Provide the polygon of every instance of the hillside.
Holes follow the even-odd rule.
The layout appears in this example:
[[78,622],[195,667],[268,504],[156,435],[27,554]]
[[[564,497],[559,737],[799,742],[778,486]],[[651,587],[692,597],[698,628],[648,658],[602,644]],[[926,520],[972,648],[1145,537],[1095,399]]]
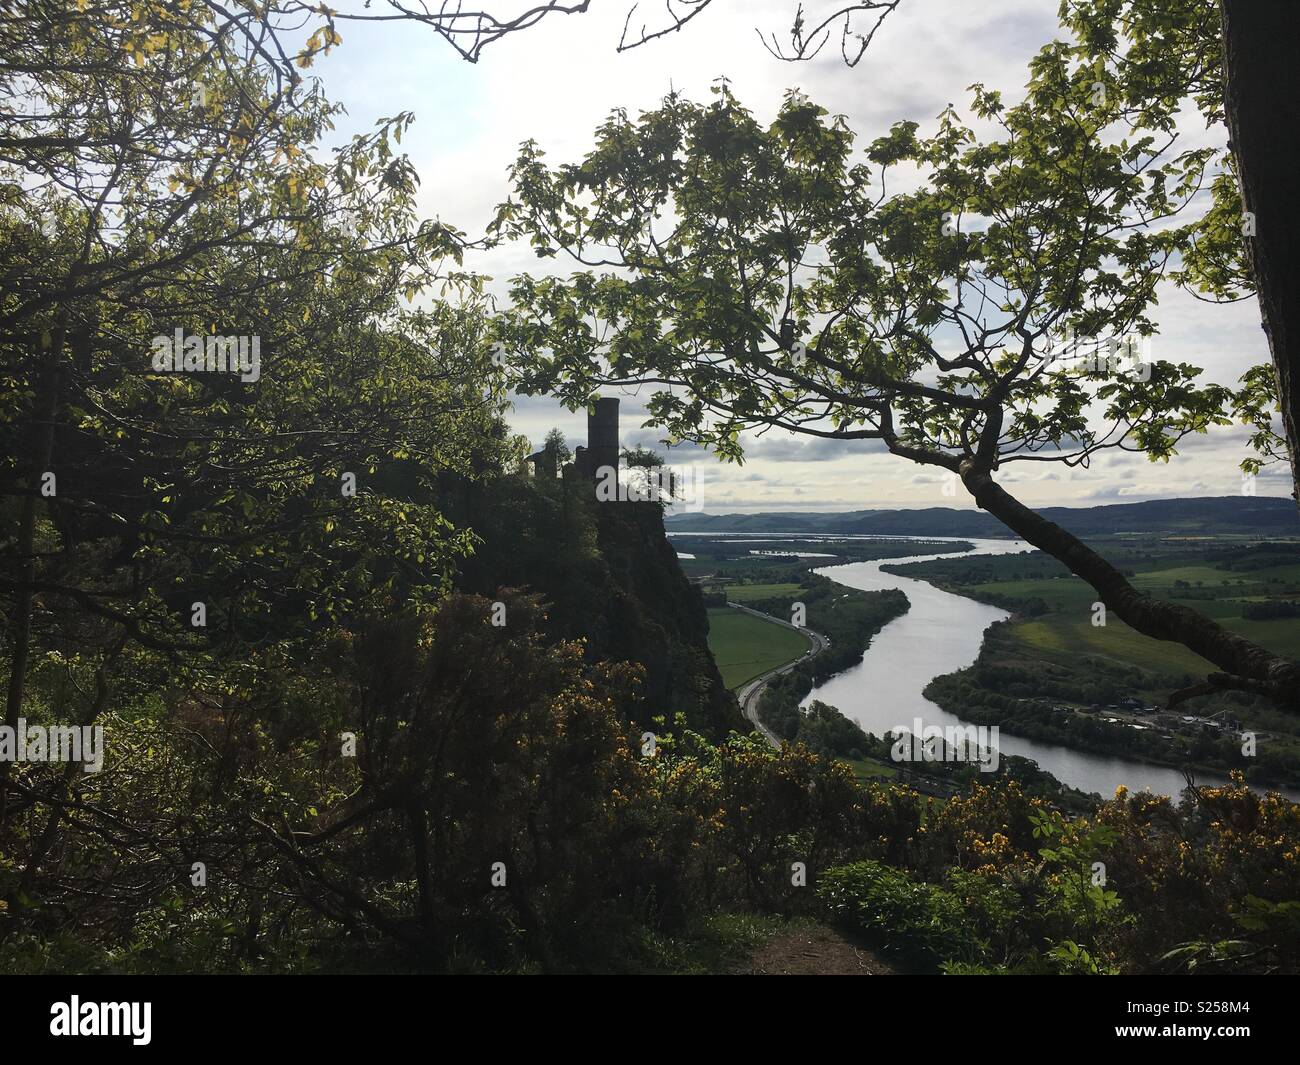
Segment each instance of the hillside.
[[[1300,512],[1291,498],[1228,496],[1159,500],[1081,508],[1049,507],[1039,513],[1079,536],[1139,533],[1233,534],[1267,536],[1300,536]],[[823,534],[1006,537],[1011,533],[996,518],[976,509],[934,508],[817,513],[780,512],[745,514],[684,514],[666,518],[667,532],[810,533]]]
[[655,717],[683,714],[690,726],[717,738],[745,725],[708,649],[708,617],[701,598],[686,578],[665,535],[661,508],[651,503],[598,504],[591,496],[590,485],[556,481],[547,487],[532,479],[504,478],[489,491],[449,491],[442,500],[447,513],[474,530],[479,542],[472,557],[464,562],[458,582],[460,589],[495,598],[499,587],[525,588],[541,594],[547,605],[549,633],[556,638],[584,640],[589,660],[630,661],[645,667],[640,697],[630,714],[639,724],[649,726]]

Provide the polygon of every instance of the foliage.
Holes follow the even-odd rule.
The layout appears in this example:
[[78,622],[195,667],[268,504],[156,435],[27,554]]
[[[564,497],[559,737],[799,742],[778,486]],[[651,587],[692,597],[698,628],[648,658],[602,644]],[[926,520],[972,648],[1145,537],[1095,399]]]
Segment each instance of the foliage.
[[[930,137],[902,123],[857,161],[845,126],[793,94],[765,128],[723,87],[708,108],[675,97],[635,122],[615,114],[585,162],[553,172],[526,146],[497,231],[529,235],[539,253],[616,246],[627,273],[515,282],[516,313],[491,325],[481,282],[460,269],[461,234],[415,215],[417,176],[399,148],[408,112],[321,152],[338,111],[301,72],[340,42],[345,15],[298,4],[29,3],[0,17],[0,257],[0,492],[8,723],[97,725],[106,731],[106,767],[6,762],[0,780],[0,970],[19,972],[583,971],[719,964],[773,921],[822,906],[930,966],[955,971],[1297,971],[1298,808],[1244,788],[1202,789],[1183,806],[1124,794],[1073,820],[1011,780],[935,802],[905,788],[857,785],[849,768],[800,742],[773,750],[741,725],[706,650],[704,605],[679,571],[655,505],[597,508],[581,484],[512,478],[526,448],[507,428],[488,350],[495,336],[524,353],[522,385],[585,404],[607,358],[613,380],[660,372],[684,388],[651,401],[655,420],[737,458],[739,428],[828,415],[838,437],[872,435],[925,462],[1018,461],[1073,440],[1087,451],[1109,443],[1083,425],[1084,406],[1098,399],[1127,439],[1158,457],[1219,419],[1223,390],[1197,386],[1194,367],[1163,365],[1145,387],[1095,374],[1061,378],[1032,360],[1053,329],[1149,333],[1152,293],[1176,251],[1212,285],[1232,280],[1207,242],[1226,232],[1228,205],[1189,230],[1174,219],[1211,156],[1167,154],[1157,139],[1111,133],[1159,127],[1167,99],[1134,125],[1141,93],[1096,105],[1083,55],[1052,45],[1035,62],[1026,103],[1010,109],[979,88],[972,107],[1007,135],[981,144],[951,110]],[[255,375],[171,371],[150,362],[153,337],[257,337],[262,360]],[[827,588],[808,577],[809,625],[835,633],[832,653],[796,684],[849,660],[899,603],[851,597],[817,615]],[[520,26],[446,12],[420,17],[469,54]],[[795,733],[827,752],[861,740],[830,708],[817,707]],[[900,165],[923,172],[914,192],[884,196],[884,172]],[[981,323],[955,360],[939,355],[942,339]],[[989,225],[944,232],[942,214],[985,214]]]
[[[522,392],[554,394],[573,408],[586,404],[601,385],[652,386],[648,423],[736,462],[743,460],[742,431],[775,428],[837,441],[874,440],[899,457],[945,470],[985,509],[1088,580],[1108,607],[1140,632],[1192,647],[1224,672],[1206,685],[1261,691],[1294,710],[1299,666],[1230,632],[1205,614],[1145,597],[1078,539],[1018,502],[994,476],[1025,461],[1087,466],[1098,452],[1120,447],[1166,462],[1186,437],[1232,423],[1233,392],[1188,363],[1144,356],[1159,285],[1213,224],[1198,215],[1199,191],[1219,149],[1179,150],[1175,102],[1140,108],[1085,45],[1053,40],[1033,56],[1024,97],[1012,106],[982,85],[971,86],[970,113],[996,131],[984,138],[950,105],[930,133],[905,120],[858,152],[846,123],[797,92],[789,92],[772,122],[761,123],[722,82],[707,106],[673,95],[637,118],[614,111],[583,161],[552,167],[536,142],[526,142],[512,170],[514,195],[499,207],[493,233],[529,241],[543,259],[562,254],[579,268],[568,277],[516,277],[497,335],[514,356],[511,380]],[[908,192],[890,192],[890,178],[900,167],[914,171]]]
[[[1113,106],[1094,100],[1092,75],[1072,67],[1064,50],[1048,46],[1034,62],[1028,98],[1013,108],[976,86],[971,110],[1002,127],[1006,139],[981,143],[950,109],[933,136],[922,137],[915,123],[900,123],[857,158],[845,123],[797,94],[790,93],[773,123],[763,127],[722,84],[708,107],[673,96],[635,121],[617,111],[597,133],[596,147],[582,163],[549,168],[538,145],[527,144],[514,167],[515,196],[498,212],[499,233],[530,237],[541,256],[563,252],[581,265],[615,263],[632,273],[580,272],[567,279],[519,277],[501,336],[515,354],[520,387],[584,404],[597,384],[651,379],[683,388],[657,392],[648,403],[653,423],[738,460],[741,428],[772,425],[843,439],[876,438],[901,455],[956,470],[961,460],[1021,462],[1059,446],[1058,460],[1128,441],[1158,458],[1168,457],[1180,436],[1221,422],[1225,390],[1195,385],[1196,368],[1158,361],[1150,381],[1112,371],[1069,373],[1045,357],[1053,332],[1097,338],[1153,331],[1147,312],[1168,258],[1179,248],[1183,230],[1135,225],[1175,219],[1194,190],[1193,159],[1166,156],[1153,137],[1103,138],[1124,116]],[[905,163],[920,167],[928,179],[915,193],[884,193],[888,170]],[[1095,432],[1082,416],[1089,401],[1100,401],[1115,429]],[[777,323],[787,319],[812,341],[797,348]],[[939,354],[940,338],[952,334],[964,350],[952,359]],[[959,225],[966,215],[983,217],[983,229]],[[937,388],[917,379],[937,370]]]

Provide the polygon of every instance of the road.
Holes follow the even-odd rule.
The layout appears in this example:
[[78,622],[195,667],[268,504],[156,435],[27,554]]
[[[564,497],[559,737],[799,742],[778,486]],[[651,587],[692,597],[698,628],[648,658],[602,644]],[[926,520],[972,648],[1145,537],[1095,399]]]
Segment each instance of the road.
[[758,706],[765,687],[775,677],[791,671],[799,664],[820,653],[830,645],[829,638],[810,629],[800,627],[737,603],[728,602],[728,606],[762,619],[797,631],[810,641],[810,647],[802,656],[784,665],[760,675],[742,686],[736,694],[744,715],[772,746],[780,748],[781,740],[758,719]]

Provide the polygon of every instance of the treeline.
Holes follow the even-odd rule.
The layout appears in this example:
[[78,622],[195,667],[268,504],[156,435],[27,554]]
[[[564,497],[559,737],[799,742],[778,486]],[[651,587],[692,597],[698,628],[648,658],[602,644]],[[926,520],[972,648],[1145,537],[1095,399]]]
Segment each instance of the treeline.
[[1247,602],[1242,604],[1241,611],[1241,616],[1246,619],[1253,620],[1273,620],[1300,617],[1300,601],[1275,600],[1262,602]]
[[[1154,727],[1140,730],[1054,705],[1054,698],[1104,705],[1152,683],[1140,671],[1092,657],[1073,668],[1035,661],[1031,667],[1015,664],[1016,643],[1004,621],[988,628],[979,658],[971,667],[931,680],[924,694],[945,709],[972,723],[997,725],[1006,732],[1095,753],[1144,758],[1158,764],[1241,772],[1254,783],[1293,786],[1300,781],[1300,747],[1291,736],[1275,733],[1257,743],[1252,754],[1244,755],[1242,737],[1207,728],[1164,736]],[[1233,711],[1234,717],[1247,710],[1254,700],[1239,693],[1228,693],[1215,704]],[[1202,702],[1191,713],[1203,714],[1210,711]]]
[[1283,541],[1267,541],[1243,547],[1211,548],[1206,551],[1206,559],[1217,568],[1248,572],[1253,570],[1300,563],[1300,543]]
[[811,687],[861,661],[872,637],[890,621],[906,612],[908,605],[905,593],[896,589],[868,593],[851,589],[816,573],[802,573],[798,593],[750,601],[745,605],[786,621],[791,620],[794,603],[802,603],[805,627],[828,637],[831,645],[781,679],[800,678]]
[[897,737],[879,737],[865,731],[833,706],[815,699],[805,707],[800,705],[773,707],[786,729],[784,739],[804,746],[822,756],[851,761],[872,761],[903,771],[903,785],[922,786],[918,778],[925,778],[928,785],[936,785],[950,793],[966,792],[972,785],[1015,782],[1026,794],[1047,799],[1059,808],[1080,812],[1093,810],[1095,804],[1088,796],[1064,785],[1030,759],[1000,754],[997,769],[989,772],[969,760],[945,759],[942,739],[938,741],[937,755],[934,760],[901,760],[895,757]]

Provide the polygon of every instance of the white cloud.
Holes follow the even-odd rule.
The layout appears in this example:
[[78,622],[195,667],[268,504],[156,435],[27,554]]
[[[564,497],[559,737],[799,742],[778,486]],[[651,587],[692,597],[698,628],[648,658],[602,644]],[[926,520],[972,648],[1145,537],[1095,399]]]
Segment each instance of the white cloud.
[[[465,64],[442,42],[418,27],[346,25],[344,45],[317,65],[328,95],[349,107],[339,136],[371,127],[378,117],[413,110],[418,120],[403,143],[420,172],[422,210],[477,234],[508,193],[506,172],[523,140],[534,137],[554,160],[578,160],[590,147],[593,131],[616,106],[634,113],[653,107],[672,88],[704,100],[714,79],[725,75],[741,100],[762,117],[773,114],[787,88],[798,87],[831,111],[844,114],[861,141],[883,134],[898,119],[930,122],[949,102],[963,108],[971,82],[980,81],[1014,99],[1026,78],[1026,62],[1056,31],[1057,0],[1002,0],[997,6],[961,0],[913,0],[888,19],[858,68],[845,69],[832,43],[816,61],[796,66],[778,61],[762,48],[753,30],[787,31],[796,0],[717,1],[681,32],[621,55],[614,50],[628,5],[605,1],[583,16],[549,16],[538,26],[488,47],[478,65]],[[850,509],[884,506],[970,506],[968,498],[942,496],[943,477],[878,452],[876,444],[790,439],[771,434],[755,442],[745,467],[706,462],[714,499],[736,509],[777,508]],[[1238,492],[1245,434],[1233,429],[1188,441],[1182,457],[1154,467],[1141,456],[1109,454],[1087,469],[1007,467],[1024,502],[1034,506]],[[1267,354],[1254,302],[1215,308],[1167,287],[1162,291],[1153,356],[1205,366],[1207,379],[1229,384]],[[553,424],[574,444],[585,439],[585,417],[545,400],[520,399],[511,423],[536,443]],[[524,247],[472,257],[468,265],[493,275],[495,293],[513,272],[546,268]],[[638,428],[645,415],[640,397],[626,396],[622,418],[624,442],[653,446],[662,434]],[[1270,469],[1259,479],[1259,494],[1288,494],[1284,470]],[[673,461],[701,460],[698,447],[674,452]],[[660,10],[652,5],[643,10],[647,22]]]

